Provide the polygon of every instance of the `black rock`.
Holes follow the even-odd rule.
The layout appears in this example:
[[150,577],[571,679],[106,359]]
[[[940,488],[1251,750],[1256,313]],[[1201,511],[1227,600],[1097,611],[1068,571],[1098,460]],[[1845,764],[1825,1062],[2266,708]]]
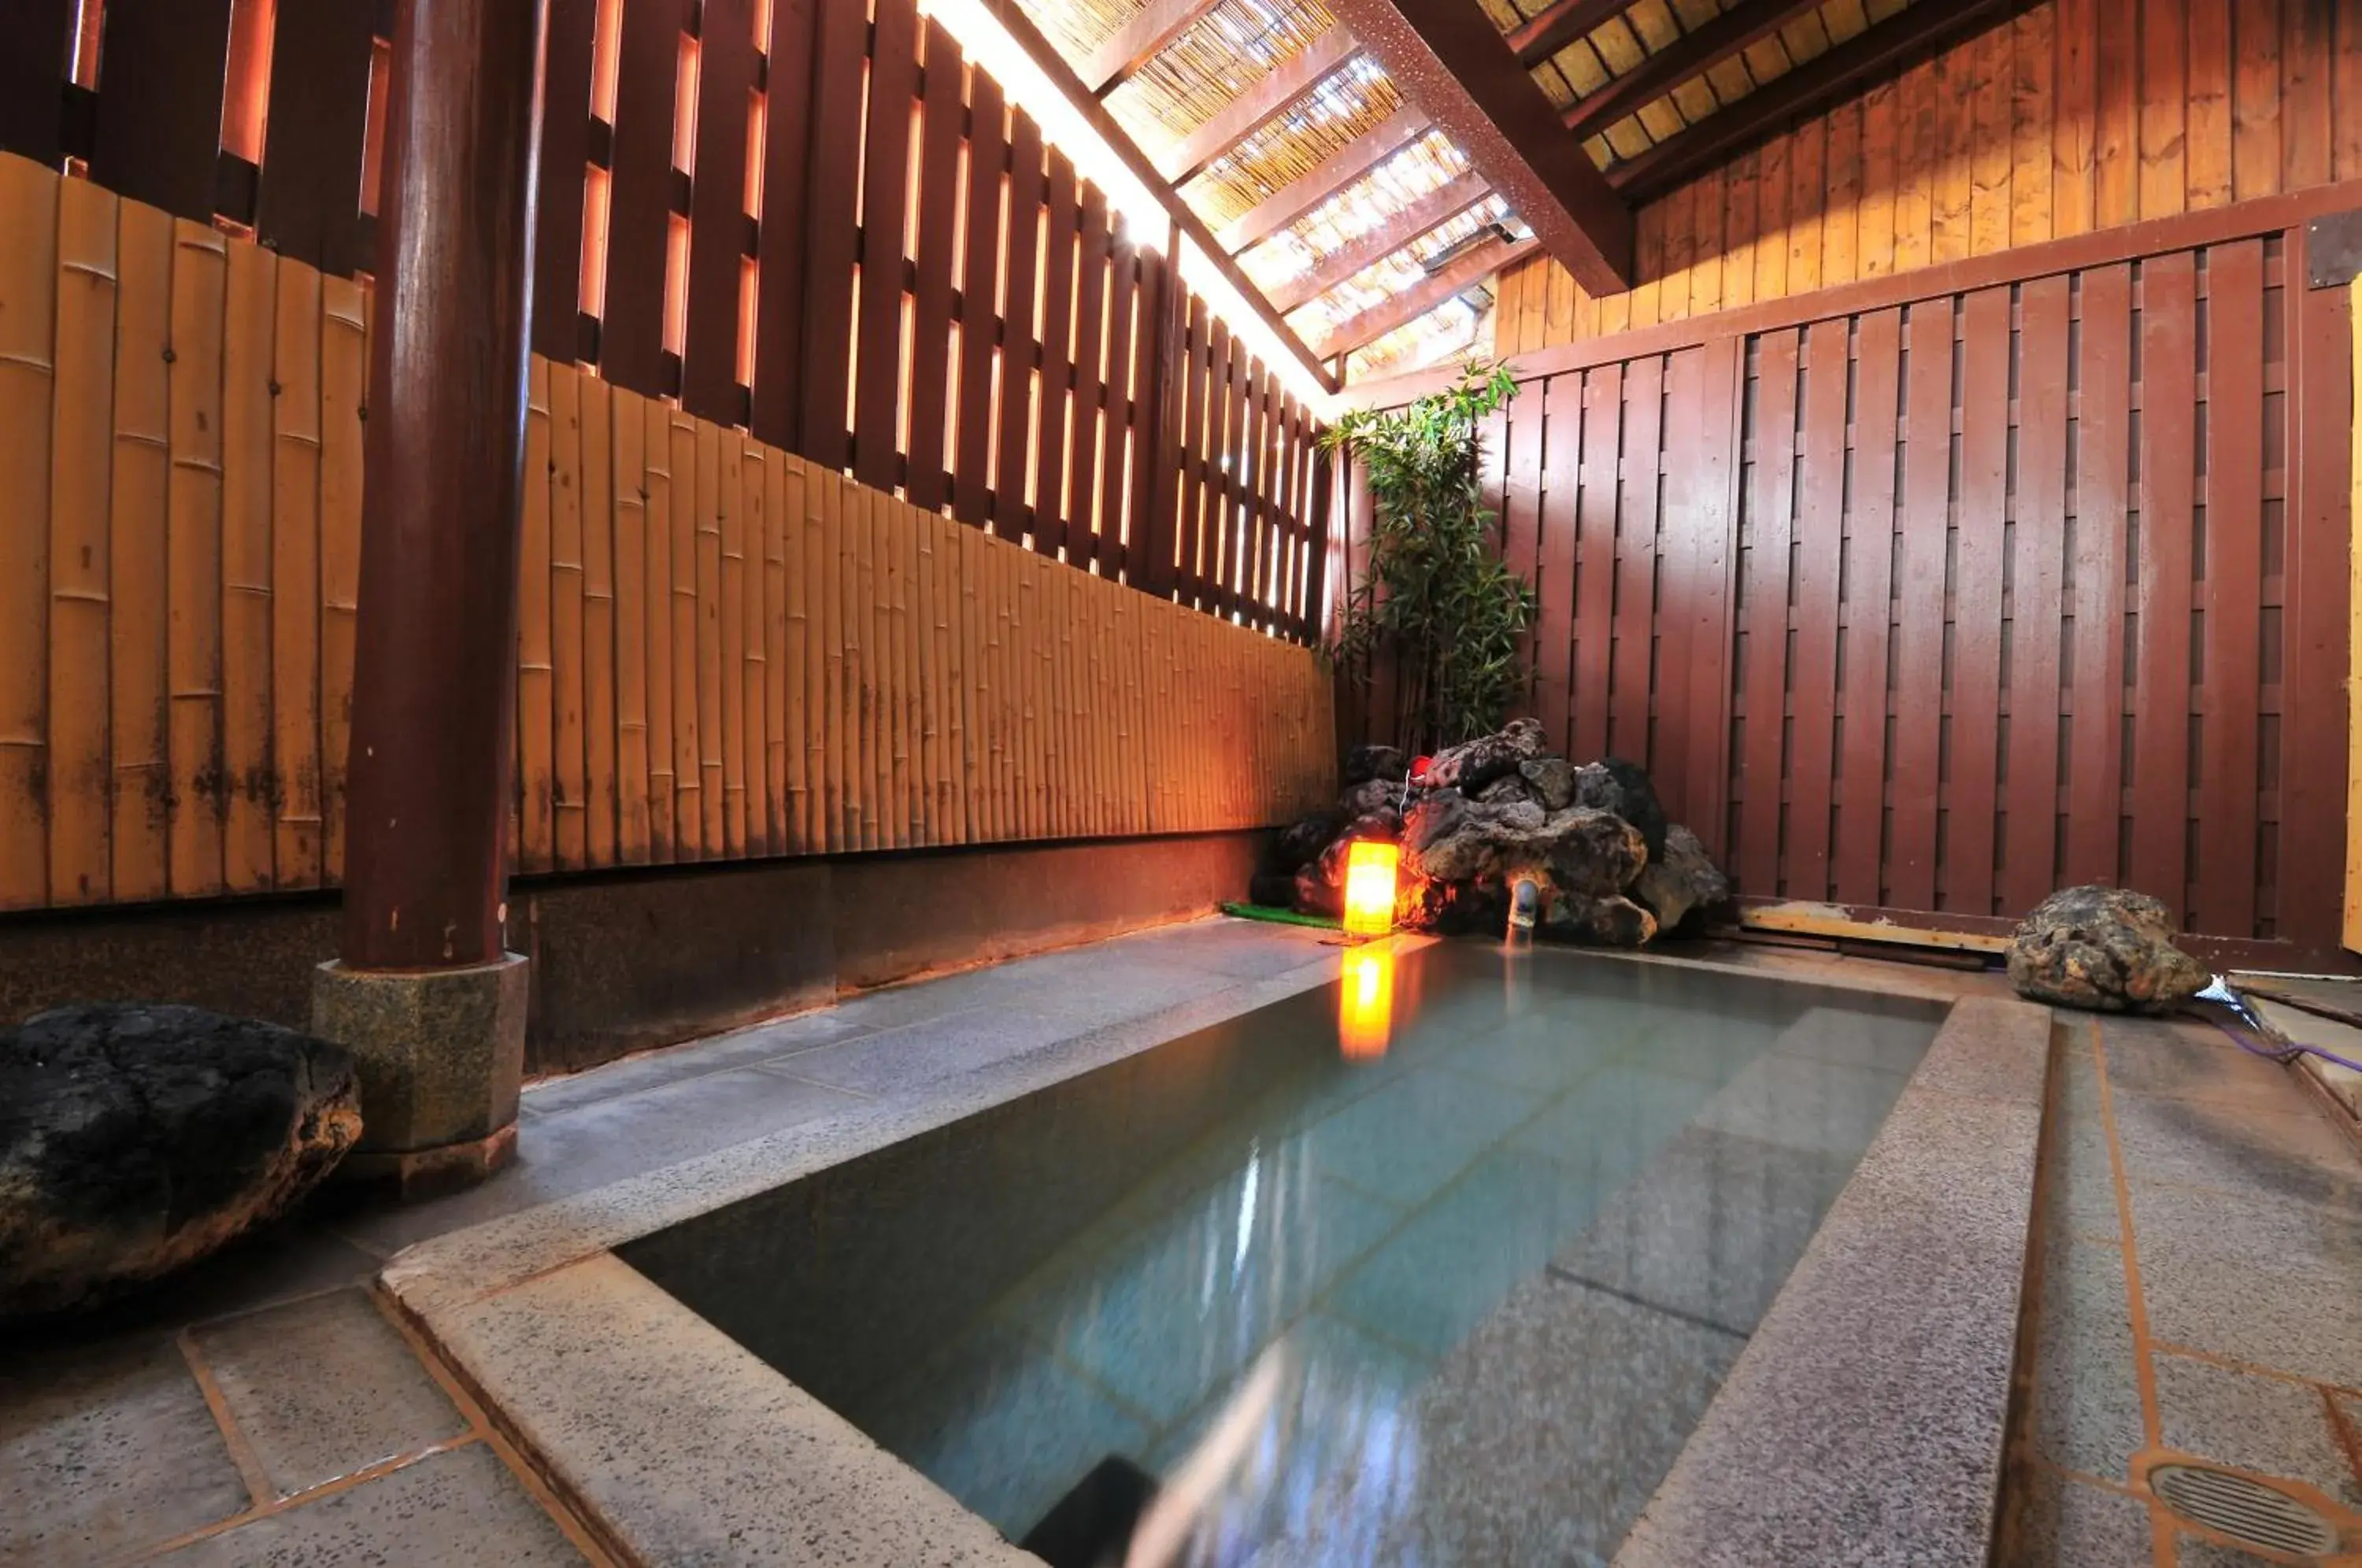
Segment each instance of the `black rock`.
[[1538,792],[1520,773],[1509,773],[1496,778],[1476,792],[1474,799],[1481,803],[1490,805],[1506,805],[1520,803],[1542,804]]
[[1668,821],[1647,772],[1639,767],[1623,759],[1612,757],[1574,769],[1574,803],[1579,806],[1611,812],[1638,828],[1650,858],[1663,855]]
[[177,1005],[79,1005],[45,1012],[0,1035],[0,1318],[54,1311],[103,1298],[178,1269],[288,1209],[327,1174],[361,1134],[357,1080],[348,1057],[336,1046],[275,1025]]
[[1375,778],[1349,787],[1340,799],[1340,810],[1346,818],[1351,819],[1383,812],[1398,814],[1406,800],[1406,791],[1400,779]]
[[1542,926],[1546,933],[1561,939],[1587,944],[1631,947],[1642,945],[1654,937],[1659,928],[1652,914],[1622,896],[1591,897],[1575,893],[1560,893],[1552,899]]
[[1318,857],[1338,835],[1348,820],[1344,814],[1333,810],[1316,812],[1280,830],[1268,843],[1259,866],[1263,872],[1292,876],[1295,871]]
[[1720,903],[1729,897],[1729,881],[1714,863],[1694,834],[1688,827],[1674,823],[1667,828],[1663,851],[1643,867],[1629,891],[1632,898],[1655,914],[1660,934],[1672,931],[1700,911]]
[[1381,745],[1363,745],[1352,747],[1346,753],[1341,777],[1343,783],[1350,786],[1375,779],[1386,779],[1400,785],[1407,773],[1408,760],[1404,752],[1397,747]]
[[1540,723],[1529,717],[1512,721],[1500,731],[1443,750],[1433,756],[1425,781],[1433,787],[1455,787],[1472,795],[1496,778],[1518,771],[1522,763],[1543,755],[1545,734]]
[[1285,873],[1259,871],[1251,876],[1249,890],[1249,901],[1253,904],[1278,909],[1295,908],[1297,879],[1295,872]]
[[1573,770],[1565,758],[1554,756],[1545,756],[1520,763],[1519,773],[1532,790],[1535,797],[1548,811],[1562,810],[1573,802],[1574,788]]

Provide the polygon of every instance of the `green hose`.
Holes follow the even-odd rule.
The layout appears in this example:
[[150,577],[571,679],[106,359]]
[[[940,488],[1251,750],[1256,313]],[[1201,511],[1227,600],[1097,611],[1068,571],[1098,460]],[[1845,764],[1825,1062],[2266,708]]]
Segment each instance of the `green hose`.
[[1225,902],[1219,906],[1222,913],[1238,918],[1326,929],[1340,929],[1341,922],[1335,918],[1298,912],[1291,910],[1249,903]]

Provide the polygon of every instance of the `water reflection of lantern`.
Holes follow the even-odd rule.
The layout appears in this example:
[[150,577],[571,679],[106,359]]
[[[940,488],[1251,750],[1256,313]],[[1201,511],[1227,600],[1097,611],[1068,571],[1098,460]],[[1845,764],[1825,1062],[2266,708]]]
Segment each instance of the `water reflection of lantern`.
[[1394,995],[1394,955],[1387,947],[1365,947],[1346,952],[1340,999],[1339,1034],[1341,1051],[1349,1058],[1374,1058],[1385,1055],[1389,1043]]
[[1350,934],[1370,937],[1385,935],[1393,929],[1399,846],[1392,843],[1356,841],[1349,845],[1344,891],[1343,930]]

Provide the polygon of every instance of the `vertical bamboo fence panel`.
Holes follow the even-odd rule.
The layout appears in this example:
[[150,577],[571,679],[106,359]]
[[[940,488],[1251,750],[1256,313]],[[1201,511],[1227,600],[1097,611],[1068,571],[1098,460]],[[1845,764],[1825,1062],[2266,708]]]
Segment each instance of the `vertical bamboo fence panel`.
[[[521,871],[1254,827],[1287,819],[1333,795],[1331,686],[1313,650],[1070,565],[579,370],[535,357],[531,371],[521,582],[514,860]],[[369,312],[366,286],[0,153],[0,911],[320,887],[340,873],[358,577]]]

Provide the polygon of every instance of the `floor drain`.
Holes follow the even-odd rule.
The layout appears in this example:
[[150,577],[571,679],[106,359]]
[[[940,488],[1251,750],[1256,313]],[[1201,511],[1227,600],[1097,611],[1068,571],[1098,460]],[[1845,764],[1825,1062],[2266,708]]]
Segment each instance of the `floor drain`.
[[2338,1531],[2326,1518],[2301,1500],[2245,1475],[2197,1465],[2169,1463],[2151,1468],[2147,1476],[2150,1491],[2180,1516],[2205,1528],[2236,1540],[2291,1555],[2319,1557],[2335,1553],[2339,1546]]

